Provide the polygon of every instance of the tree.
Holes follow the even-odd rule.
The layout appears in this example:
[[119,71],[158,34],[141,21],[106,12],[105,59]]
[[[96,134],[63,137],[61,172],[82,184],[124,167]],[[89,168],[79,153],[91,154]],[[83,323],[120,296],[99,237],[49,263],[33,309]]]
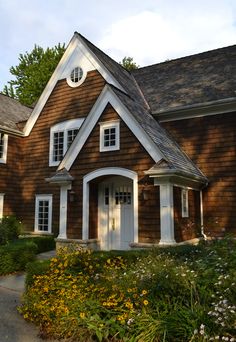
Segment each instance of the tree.
[[45,87],[57,65],[63,54],[65,50],[65,44],[61,45],[60,43],[52,48],[48,48],[44,50],[41,46],[35,45],[33,49],[30,53],[20,54],[19,59],[19,65],[10,68],[10,73],[16,78],[7,82],[9,84],[4,86],[3,93],[11,97],[18,99],[22,104],[30,106],[35,104]]
[[127,57],[125,56],[119,64],[121,64],[126,70],[131,71],[135,69],[138,69],[139,67],[139,65],[138,65],[134,62],[132,57]]

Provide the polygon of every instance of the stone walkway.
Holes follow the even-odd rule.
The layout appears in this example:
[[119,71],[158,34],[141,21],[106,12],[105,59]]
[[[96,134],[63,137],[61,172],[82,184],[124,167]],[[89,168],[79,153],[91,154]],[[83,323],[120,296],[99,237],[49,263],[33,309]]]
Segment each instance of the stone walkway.
[[[0,277],[0,342],[38,342],[47,341],[42,339],[38,337],[38,328],[24,320],[17,310],[17,306],[20,305],[21,297],[24,291],[25,273],[18,273],[13,275],[3,276]],[[55,256],[55,251],[52,251],[44,253],[38,255],[37,258],[43,260],[49,259]],[[50,342],[57,342],[54,340],[50,340]]]

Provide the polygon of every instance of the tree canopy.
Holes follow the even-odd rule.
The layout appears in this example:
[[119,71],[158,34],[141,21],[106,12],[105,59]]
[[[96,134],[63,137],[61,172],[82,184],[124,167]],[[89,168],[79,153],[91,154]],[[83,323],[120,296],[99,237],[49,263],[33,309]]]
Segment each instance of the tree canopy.
[[48,48],[44,49],[36,44],[32,51],[24,54],[19,54],[19,65],[10,67],[10,73],[16,78],[7,82],[8,84],[4,86],[3,93],[11,97],[18,99],[22,104],[30,106],[35,104],[45,87],[57,65],[63,54],[65,50],[65,44],[59,44],[52,48]]
[[126,70],[130,71],[136,69],[140,68],[139,67],[139,65],[138,65],[134,62],[132,57],[129,57],[125,56],[119,64],[121,64]]

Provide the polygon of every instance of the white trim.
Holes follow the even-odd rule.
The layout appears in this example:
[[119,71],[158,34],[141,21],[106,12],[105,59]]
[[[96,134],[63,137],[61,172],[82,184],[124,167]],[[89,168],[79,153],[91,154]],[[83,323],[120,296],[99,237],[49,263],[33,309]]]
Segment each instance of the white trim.
[[186,218],[189,217],[189,208],[188,189],[186,188],[181,188],[181,206],[182,218]]
[[[68,85],[73,88],[80,86],[85,80],[87,75],[87,71],[83,68],[79,66],[77,66],[73,68],[72,69],[69,73],[68,77],[66,79]],[[77,81],[79,82],[73,82],[71,78],[71,74],[74,70],[76,68],[80,68],[82,71],[82,77]]]
[[125,106],[115,94],[112,90],[109,85],[106,85],[98,98],[84,122],[71,147],[60,164],[58,170],[65,168],[69,171],[74,161],[84,145],[92,130],[96,124],[108,103],[112,104],[111,105],[117,113],[126,124],[136,137],[146,150],[156,163],[162,159],[163,157],[156,145],[135,119]]
[[57,238],[60,239],[67,239],[67,210],[68,194],[68,190],[72,189],[71,188],[71,184],[67,185],[62,185],[60,188],[60,210],[59,229],[59,234]]
[[174,236],[174,218],[173,197],[173,185],[169,183],[164,184],[160,185],[160,226],[161,238],[159,244],[162,245],[171,245],[176,243]]
[[4,213],[3,209],[4,207],[4,196],[5,194],[4,193],[0,193],[0,220],[1,220],[3,216],[3,211]]
[[[35,232],[43,234],[47,233],[51,233],[52,229],[52,195],[50,194],[38,194],[36,195],[35,196],[35,221],[34,228]],[[47,231],[43,231],[38,229],[38,223],[39,205],[39,201],[47,201],[49,202],[48,221],[48,229]]]
[[0,135],[3,134],[3,154],[1,159],[0,157],[0,163],[6,164],[7,160],[7,155],[8,139],[8,135],[4,133],[0,132]]
[[[100,152],[102,152],[118,150],[120,149],[120,121],[105,121],[107,122],[103,122],[99,123],[100,127]],[[113,129],[111,128],[115,128],[115,145],[111,146],[105,146],[104,141],[104,130],[107,129]]]
[[88,58],[101,75],[103,76],[107,83],[113,84],[118,88],[124,91],[124,90],[121,86],[111,74],[93,53],[86,45],[82,40],[82,39],[76,32],[72,38],[65,52],[51,77],[46,86],[28,120],[25,126],[23,131],[25,136],[29,135],[46,103],[54,88],[58,80],[59,80],[67,66],[69,60],[72,55],[77,48],[81,50],[85,57]]
[[89,225],[88,227],[89,219],[89,182],[94,179],[102,176],[111,175],[116,175],[125,177],[131,179],[133,182],[133,201],[134,223],[134,243],[138,243],[138,177],[136,172],[127,169],[116,167],[110,167],[106,168],[103,168],[93,171],[83,177],[83,209],[82,232],[82,240],[87,240],[89,236]]
[[84,121],[84,118],[81,118],[77,119],[67,120],[53,125],[50,129],[50,133],[49,152],[49,166],[58,166],[60,163],[60,161],[54,161],[53,158],[53,154],[54,144],[53,146],[54,138],[54,133],[60,132],[64,132],[63,149],[64,155],[67,151],[67,141],[68,135],[67,135],[69,130],[78,129],[80,128]]

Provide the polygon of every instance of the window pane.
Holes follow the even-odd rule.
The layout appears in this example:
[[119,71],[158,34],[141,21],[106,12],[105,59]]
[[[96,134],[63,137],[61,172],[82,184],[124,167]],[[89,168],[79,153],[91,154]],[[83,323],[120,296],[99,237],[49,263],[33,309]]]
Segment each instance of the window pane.
[[116,144],[116,128],[114,127],[112,128],[110,128],[104,129],[104,137],[103,135],[104,141],[104,147],[115,146]]
[[55,132],[53,136],[53,161],[61,161],[63,158],[64,152],[63,154],[64,137],[64,132]]
[[42,200],[38,201],[38,230],[43,231],[48,231],[49,229],[49,201],[47,200]]
[[77,134],[79,130],[77,129],[71,129],[73,130],[68,130],[67,133],[67,148],[68,150],[71,145]]

